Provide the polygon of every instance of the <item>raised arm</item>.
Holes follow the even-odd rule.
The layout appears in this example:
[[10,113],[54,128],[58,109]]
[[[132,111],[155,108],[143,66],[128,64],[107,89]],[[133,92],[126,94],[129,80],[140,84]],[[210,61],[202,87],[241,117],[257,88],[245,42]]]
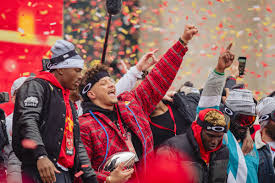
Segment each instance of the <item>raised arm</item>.
[[144,111],[148,116],[153,111],[155,107],[163,97],[167,91],[170,87],[175,77],[182,62],[183,57],[187,51],[187,47],[188,41],[192,39],[193,37],[198,31],[196,27],[189,25],[185,27],[184,33],[181,37],[180,41],[176,42],[166,53],[155,66],[145,79],[136,89],[131,92],[138,102],[142,105]]
[[[117,82],[116,87],[116,94],[117,96],[126,91],[131,91],[134,87],[136,83],[137,79],[141,79],[142,77],[143,71],[145,71],[148,69],[157,62],[157,60],[154,55],[155,52],[158,51],[157,49],[153,51],[145,54],[139,61],[136,66],[131,67],[129,71]],[[150,58],[152,58],[152,62],[150,62]]]
[[230,50],[232,46],[232,42],[227,48],[219,57],[217,65],[215,69],[209,76],[203,89],[203,90],[197,109],[197,114],[202,110],[208,108],[212,108],[219,109],[219,107],[221,100],[221,96],[224,85],[225,80],[224,71],[229,67],[230,67],[233,62],[235,56],[231,52]]

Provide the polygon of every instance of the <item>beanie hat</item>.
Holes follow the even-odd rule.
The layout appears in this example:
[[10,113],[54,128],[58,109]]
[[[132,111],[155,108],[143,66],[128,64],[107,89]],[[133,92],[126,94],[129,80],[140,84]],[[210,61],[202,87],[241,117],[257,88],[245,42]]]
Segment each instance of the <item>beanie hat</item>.
[[203,128],[205,129],[214,131],[219,132],[226,132],[227,130],[227,124],[229,121],[229,119],[225,117],[221,111],[212,108],[208,108],[201,111],[200,111],[197,119],[197,123]]
[[67,68],[79,68],[83,69],[84,64],[84,60],[77,54],[75,50],[75,46],[70,42],[63,40],[57,40],[55,44],[51,47],[52,56],[50,60],[50,65],[48,66],[50,70],[54,69]]
[[[260,101],[256,108],[257,115],[258,115],[260,119],[263,116],[267,114],[269,114],[273,111],[275,110],[275,98],[271,97],[266,97]],[[268,122],[269,121],[265,120],[260,121],[259,119],[259,122],[261,126],[261,128],[265,128],[264,127]]]
[[255,115],[256,111],[256,105],[253,99],[253,96],[251,91],[246,89],[234,89],[229,92],[229,96],[227,98],[225,102],[225,105],[232,110],[232,111],[237,112],[249,113]]
[[26,80],[28,77],[21,77],[17,79],[13,82],[13,84],[11,88],[11,96],[13,96],[16,90],[20,88]]

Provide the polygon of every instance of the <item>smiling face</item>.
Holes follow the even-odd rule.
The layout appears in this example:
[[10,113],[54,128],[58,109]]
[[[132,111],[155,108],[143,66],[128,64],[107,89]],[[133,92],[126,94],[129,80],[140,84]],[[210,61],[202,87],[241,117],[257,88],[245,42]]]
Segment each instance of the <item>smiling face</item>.
[[98,106],[104,109],[113,110],[113,108],[114,104],[118,102],[116,94],[116,90],[114,82],[112,78],[107,76],[102,78],[92,86],[92,87],[87,93],[87,95],[92,102]]

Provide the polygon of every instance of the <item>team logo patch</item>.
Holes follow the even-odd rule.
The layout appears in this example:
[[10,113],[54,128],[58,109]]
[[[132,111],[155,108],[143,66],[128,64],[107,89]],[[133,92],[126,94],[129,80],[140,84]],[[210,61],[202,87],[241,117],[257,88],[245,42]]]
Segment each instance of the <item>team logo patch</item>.
[[32,97],[27,97],[24,101],[24,106],[27,107],[37,107],[38,103],[38,98],[36,97],[30,96]]

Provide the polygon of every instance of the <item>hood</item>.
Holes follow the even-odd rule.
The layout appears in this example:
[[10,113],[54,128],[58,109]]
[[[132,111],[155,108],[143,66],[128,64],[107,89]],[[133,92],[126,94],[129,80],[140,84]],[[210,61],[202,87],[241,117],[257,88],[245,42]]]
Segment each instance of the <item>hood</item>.
[[191,127],[195,138],[198,144],[200,151],[201,158],[208,164],[210,160],[210,156],[211,152],[217,151],[222,145],[222,139],[221,141],[217,147],[216,149],[210,151],[206,151],[202,142],[201,134],[202,130],[202,127],[196,123],[198,122],[196,121],[192,123]]
[[[36,77],[37,78],[43,79],[50,82],[51,84],[63,90],[65,90],[61,85],[54,75],[52,73],[43,71],[39,73]],[[66,90],[68,90],[67,88]]]

